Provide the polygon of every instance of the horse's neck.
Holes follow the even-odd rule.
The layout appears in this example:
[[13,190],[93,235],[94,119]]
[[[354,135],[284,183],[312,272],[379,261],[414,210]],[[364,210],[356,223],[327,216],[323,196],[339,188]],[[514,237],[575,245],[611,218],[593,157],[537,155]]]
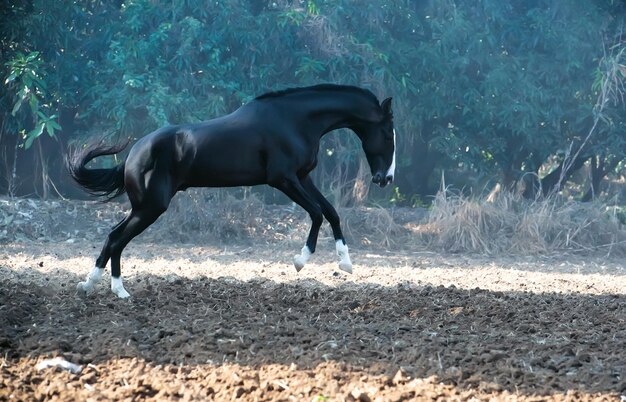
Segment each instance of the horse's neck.
[[356,94],[343,94],[330,93],[326,94],[320,94],[316,102],[316,107],[310,109],[308,114],[312,120],[322,131],[321,136],[333,130],[341,128],[352,128],[356,125],[372,118],[369,114],[372,113],[372,106],[370,101]]

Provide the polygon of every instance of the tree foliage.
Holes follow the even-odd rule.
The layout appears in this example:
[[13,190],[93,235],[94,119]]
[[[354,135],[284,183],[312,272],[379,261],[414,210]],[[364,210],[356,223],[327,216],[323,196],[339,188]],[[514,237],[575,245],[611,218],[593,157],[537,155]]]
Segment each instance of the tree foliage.
[[[625,47],[621,34],[626,8],[622,2],[600,1],[585,2],[546,0],[499,2],[494,0],[462,1],[424,1],[236,0],[226,1],[176,0],[78,1],[56,2],[32,0],[6,2],[0,9],[2,16],[0,49],[4,62],[2,74],[3,134],[0,145],[12,132],[26,149],[43,133],[60,138],[61,144],[107,133],[136,139],[163,125],[206,120],[231,111],[251,98],[269,90],[327,82],[366,86],[380,97],[393,96],[398,140],[398,182],[392,199],[409,201],[434,194],[442,173],[468,172],[475,180],[494,179],[510,186],[529,176],[533,185],[554,186],[571,150],[581,146],[597,115],[596,102],[609,67],[618,67],[614,88],[619,89],[626,72],[619,50]],[[349,178],[362,178],[361,157],[356,137],[342,134],[325,137],[317,177],[326,192],[352,193],[364,183]],[[584,145],[577,168],[588,160],[605,175],[619,168],[626,155],[623,100],[618,96],[603,108],[598,130]]]

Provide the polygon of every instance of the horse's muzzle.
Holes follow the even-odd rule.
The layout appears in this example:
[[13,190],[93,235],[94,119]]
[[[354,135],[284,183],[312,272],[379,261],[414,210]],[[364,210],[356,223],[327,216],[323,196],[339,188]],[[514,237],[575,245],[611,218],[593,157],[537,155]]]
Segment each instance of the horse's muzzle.
[[376,173],[372,178],[372,182],[379,185],[382,189],[383,188],[387,185],[392,183],[393,181],[393,175],[385,175],[381,173]]

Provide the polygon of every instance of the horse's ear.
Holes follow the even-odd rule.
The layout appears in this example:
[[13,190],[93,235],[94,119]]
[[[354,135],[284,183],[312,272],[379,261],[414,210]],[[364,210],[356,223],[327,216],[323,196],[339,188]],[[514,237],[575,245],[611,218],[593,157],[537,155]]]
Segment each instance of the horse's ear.
[[381,103],[381,107],[385,116],[389,116],[392,115],[392,107],[391,109],[392,102],[392,98],[391,97],[384,99]]

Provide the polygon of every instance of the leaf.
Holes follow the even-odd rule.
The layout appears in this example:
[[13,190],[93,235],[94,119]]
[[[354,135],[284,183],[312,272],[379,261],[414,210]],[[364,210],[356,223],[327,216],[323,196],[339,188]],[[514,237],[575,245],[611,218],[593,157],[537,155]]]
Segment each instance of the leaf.
[[5,85],[13,81],[17,76],[17,74],[14,70],[6,79],[5,81]]
[[21,107],[22,102],[20,99],[19,101],[15,103],[11,113],[13,117],[14,116],[15,116],[17,112],[18,112]]
[[32,76],[28,74],[25,74],[22,79],[26,88],[27,86],[28,88],[32,86]]
[[47,83],[44,81],[36,77],[34,79],[35,81],[42,90],[47,91]]
[[28,137],[25,142],[24,145],[25,149],[29,149],[31,147],[34,140],[34,137]]
[[54,131],[55,131],[53,127],[49,124],[46,124],[45,127],[47,132],[50,137],[55,137]]
[[38,107],[39,102],[37,98],[34,94],[31,94],[30,98],[29,99],[29,105],[32,111],[38,110],[39,105]]
[[[47,124],[52,126],[54,130],[62,130],[62,128],[55,120],[51,120],[47,122]],[[57,116],[55,115],[54,115],[50,118],[54,118]]]
[[39,55],[39,52],[37,51],[36,51],[29,53],[30,54],[26,57],[26,61],[32,61],[36,59]]
[[44,129],[44,123],[40,122],[41,123],[38,123],[36,127],[27,134],[27,137],[25,143],[24,142],[25,149],[29,149],[35,139],[41,135]]

